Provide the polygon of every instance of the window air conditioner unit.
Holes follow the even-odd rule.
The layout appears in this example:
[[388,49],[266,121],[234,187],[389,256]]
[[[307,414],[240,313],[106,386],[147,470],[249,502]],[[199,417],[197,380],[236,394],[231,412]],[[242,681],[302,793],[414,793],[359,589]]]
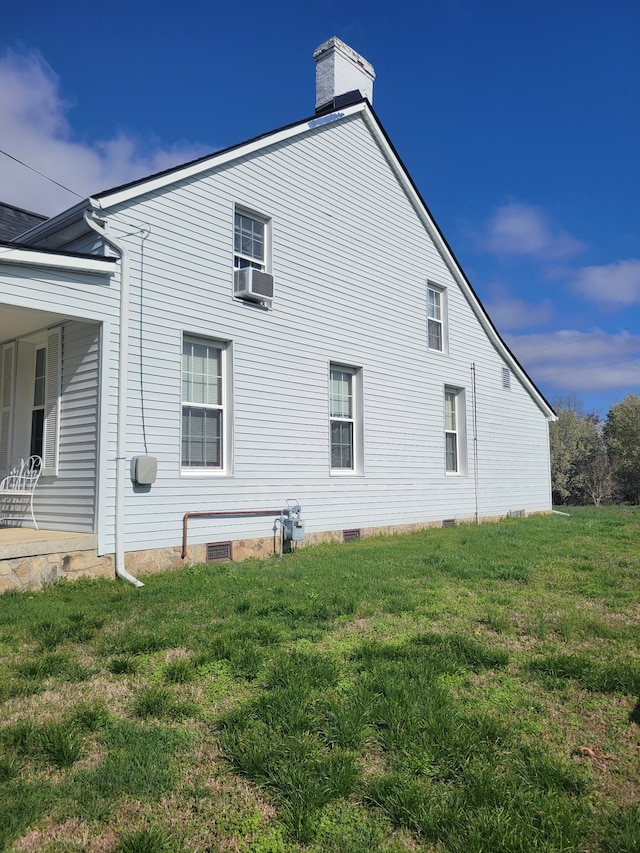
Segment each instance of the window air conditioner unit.
[[238,298],[255,302],[262,302],[271,303],[273,296],[274,284],[273,275],[251,267],[247,267],[234,270],[234,296]]

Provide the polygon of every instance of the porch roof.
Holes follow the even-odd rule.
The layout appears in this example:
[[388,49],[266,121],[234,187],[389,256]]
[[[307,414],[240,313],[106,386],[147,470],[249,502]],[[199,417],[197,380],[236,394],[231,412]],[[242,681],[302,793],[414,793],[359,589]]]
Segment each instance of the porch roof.
[[[90,255],[83,253],[34,248],[0,240],[0,277],[9,272],[12,280],[25,281],[24,295],[31,295],[30,284],[41,279],[45,270],[53,271],[64,282],[66,274],[78,281],[78,274],[91,276],[93,281],[100,280],[107,282],[116,270],[117,258]],[[50,310],[56,306],[55,289],[51,289],[46,301],[41,301],[37,306],[25,300],[23,305],[21,290],[18,300],[6,298],[6,303],[0,296],[0,343],[25,336],[65,321],[70,316],[68,312]]]
[[90,255],[85,253],[71,252],[33,247],[28,247],[14,242],[0,241],[0,262],[53,268],[80,272],[113,274],[118,259],[114,257]]

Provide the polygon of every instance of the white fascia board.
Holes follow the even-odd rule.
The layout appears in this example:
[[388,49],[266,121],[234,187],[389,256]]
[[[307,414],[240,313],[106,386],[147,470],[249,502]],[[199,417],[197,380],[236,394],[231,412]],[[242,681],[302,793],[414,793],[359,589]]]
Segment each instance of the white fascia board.
[[113,274],[115,270],[115,259],[82,257],[70,255],[49,253],[44,251],[37,251],[26,248],[0,247],[0,263],[18,264],[98,274]]
[[89,198],[89,203],[99,210],[105,210],[143,195],[160,190],[170,185],[193,177],[287,140],[292,139],[311,130],[363,111],[367,107],[363,101],[328,114],[320,116],[283,129],[216,154],[215,153],[204,159],[139,182],[134,185]]
[[489,338],[514,373],[528,390],[530,394],[549,421],[556,421],[556,415],[510,352],[496,331],[476,296],[438,228],[426,209],[424,203],[408,178],[405,170],[373,115],[369,110],[364,110],[364,120],[381,148],[419,214],[427,231],[468,301]]

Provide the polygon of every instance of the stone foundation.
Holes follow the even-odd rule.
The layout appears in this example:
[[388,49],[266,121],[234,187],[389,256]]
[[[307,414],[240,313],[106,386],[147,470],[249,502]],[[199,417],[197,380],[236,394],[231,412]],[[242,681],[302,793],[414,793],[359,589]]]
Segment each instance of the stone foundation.
[[[9,590],[35,590],[63,579],[71,581],[83,577],[96,578],[100,577],[115,578],[115,566],[114,555],[97,556],[95,548],[73,548],[73,544],[63,552],[63,543],[57,553],[35,554],[26,553],[7,558],[0,557],[0,594]],[[125,569],[135,577],[177,568],[206,561],[206,544],[189,545],[187,557],[183,560],[180,546],[153,549],[129,552],[125,554]],[[232,561],[241,561],[250,557],[269,558],[275,553],[273,536],[254,539],[237,540],[232,542]],[[403,534],[425,529],[442,527],[442,520],[401,525],[393,525],[360,529],[361,538],[379,535]],[[343,541],[343,530],[305,533],[304,541],[296,545],[301,547],[329,542]],[[483,517],[482,522],[493,522],[501,520],[504,516]],[[455,520],[455,524],[474,523],[473,518]],[[32,544],[33,550],[37,550],[37,542]]]
[[53,584],[62,579],[71,581],[84,577],[95,578],[102,577],[113,578],[115,573],[113,555],[98,557],[95,552],[82,550],[65,553],[55,553],[38,556],[26,556],[0,560],[0,594],[9,590],[34,590]]
[[[125,556],[126,570],[136,577],[186,565],[206,562],[206,544],[196,544],[188,546],[186,559],[182,560],[180,547],[172,547],[132,552],[128,552]],[[248,558],[268,559],[274,555],[274,538],[271,536],[254,539],[233,540],[231,544],[232,560],[237,563]],[[403,534],[425,529],[442,527],[442,520],[418,523],[364,528],[360,529],[361,539],[373,536]],[[296,544],[298,548],[330,542],[343,542],[344,530],[317,532],[307,532],[302,542]],[[473,518],[455,520],[457,524],[474,522]],[[481,521],[496,521],[500,517],[491,517]]]

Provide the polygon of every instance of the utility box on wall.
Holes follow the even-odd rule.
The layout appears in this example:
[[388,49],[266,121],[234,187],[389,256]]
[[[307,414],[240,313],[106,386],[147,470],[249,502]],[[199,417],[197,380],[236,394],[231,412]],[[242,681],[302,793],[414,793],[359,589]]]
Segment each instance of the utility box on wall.
[[299,517],[293,516],[295,517],[285,518],[283,523],[284,529],[284,539],[295,542],[304,541],[304,522]]
[[157,458],[152,456],[145,455],[143,456],[134,456],[131,460],[131,478],[134,484],[139,485],[150,485],[155,483],[157,475]]

